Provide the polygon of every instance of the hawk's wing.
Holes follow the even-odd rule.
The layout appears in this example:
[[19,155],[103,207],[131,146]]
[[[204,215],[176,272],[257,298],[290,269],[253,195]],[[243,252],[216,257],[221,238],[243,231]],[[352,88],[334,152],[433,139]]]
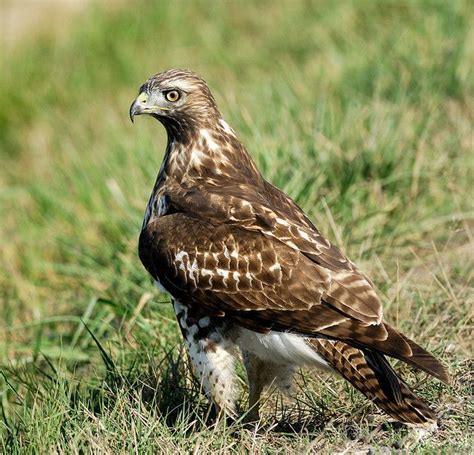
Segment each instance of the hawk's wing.
[[328,302],[340,311],[366,323],[380,323],[382,319],[382,307],[369,279],[358,270],[339,250],[323,237],[299,207],[287,196],[271,184],[265,182],[261,187],[253,188],[243,184],[228,188],[195,188],[183,189],[182,185],[169,183],[168,186],[173,206],[172,211],[182,212],[193,218],[219,226],[226,225],[230,230],[239,228],[285,245],[293,254],[306,256],[314,265],[321,266],[316,268],[322,275],[330,288],[325,289]]
[[223,316],[253,330],[259,331],[276,330],[340,339],[357,346],[368,347],[407,361],[439,377],[439,364],[431,355],[386,324],[379,322],[379,301],[369,282],[355,271],[334,271],[313,260],[296,245],[239,224],[216,224],[178,212],[153,220],[141,234],[139,248],[140,258],[149,272],[175,297],[206,309],[210,315]]

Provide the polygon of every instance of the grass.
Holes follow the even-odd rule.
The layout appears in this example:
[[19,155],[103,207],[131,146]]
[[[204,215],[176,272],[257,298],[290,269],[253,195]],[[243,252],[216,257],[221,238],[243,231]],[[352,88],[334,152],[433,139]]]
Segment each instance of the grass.
[[[22,44],[0,58],[0,268],[0,451],[5,453],[96,452],[107,453],[314,452],[406,450],[412,452],[469,452],[472,447],[472,360],[473,208],[474,36],[474,9],[469,1],[416,1],[214,2],[153,2],[144,0],[111,9],[91,5],[58,40],[48,33]],[[266,177],[294,197],[321,229],[373,278],[383,300],[386,318],[441,358],[448,367],[453,381],[447,387],[403,367],[405,379],[435,406],[443,420],[440,430],[424,438],[409,429],[385,424],[385,416],[338,378],[310,371],[301,374],[299,399],[291,405],[276,395],[267,402],[264,420],[258,430],[223,423],[213,426],[205,422],[209,409],[189,371],[168,297],[155,290],[137,257],[136,246],[143,211],[166,145],[164,131],[155,121],[140,119],[132,128],[126,112],[144,78],[167,67],[190,67],[206,77],[226,118],[251,152]]]

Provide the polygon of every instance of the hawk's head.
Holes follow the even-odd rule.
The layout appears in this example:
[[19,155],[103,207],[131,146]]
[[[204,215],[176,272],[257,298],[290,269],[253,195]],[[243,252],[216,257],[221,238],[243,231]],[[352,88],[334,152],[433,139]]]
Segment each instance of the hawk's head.
[[149,114],[161,121],[165,126],[173,129],[202,124],[220,117],[215,101],[205,81],[192,71],[172,69],[152,76],[140,87],[138,96],[132,104],[129,111],[132,122],[135,115]]
[[215,185],[219,176],[219,186],[233,180],[229,176],[239,176],[239,181],[248,180],[260,182],[261,177],[251,158],[229,125],[225,122],[217,108],[216,103],[205,81],[192,71],[173,69],[152,76],[140,87],[139,94],[130,107],[130,117],[132,121],[136,115],[147,114],[159,120],[166,128],[168,135],[168,143],[162,169],[168,175],[173,175],[178,181],[185,175],[188,180],[195,178],[207,179],[207,183]]

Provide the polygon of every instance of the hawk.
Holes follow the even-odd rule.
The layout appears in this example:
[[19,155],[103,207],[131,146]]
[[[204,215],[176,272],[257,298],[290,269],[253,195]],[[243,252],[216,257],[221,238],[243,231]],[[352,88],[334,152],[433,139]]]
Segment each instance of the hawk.
[[321,234],[312,222],[291,198],[263,178],[246,149],[222,117],[206,82],[192,71],[172,69],[152,76],[140,87],[138,96],[129,108],[131,121],[136,115],[147,114],[160,121],[167,131],[168,140],[165,155],[146,209],[139,241],[139,257],[159,288],[171,294],[174,310],[194,369],[206,394],[219,412],[235,415],[235,357],[241,351],[249,382],[249,418],[258,418],[260,396],[264,388],[273,383],[287,391],[291,390],[292,378],[296,369],[303,366],[318,367],[338,373],[394,419],[407,424],[431,424],[437,421],[434,411],[412,392],[387,361],[386,356],[401,360],[445,382],[449,379],[445,367],[428,352],[384,321],[380,300],[370,280],[347,258]]

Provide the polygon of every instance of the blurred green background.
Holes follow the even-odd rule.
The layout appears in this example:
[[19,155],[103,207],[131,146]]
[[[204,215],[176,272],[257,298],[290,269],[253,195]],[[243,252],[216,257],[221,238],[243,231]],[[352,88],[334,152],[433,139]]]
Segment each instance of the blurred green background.
[[[415,450],[467,450],[472,444],[467,428],[473,417],[468,398],[472,374],[472,339],[474,122],[474,7],[470,1],[150,1],[0,3],[3,42],[0,62],[0,452],[102,451],[114,453],[170,451],[323,451],[402,447]],[[375,279],[388,319],[444,360],[454,379],[447,388],[405,369],[405,375],[438,410],[444,421],[441,431],[421,442],[408,430],[380,426],[386,418],[338,379],[312,372],[304,376],[297,416],[276,402],[275,432],[268,425],[258,435],[245,429],[209,427],[200,423],[207,409],[187,371],[168,297],[156,291],[137,257],[136,246],[143,212],[163,155],[166,133],[156,121],[140,118],[132,128],[127,111],[141,83],[151,74],[173,67],[194,69],[207,80],[227,121],[234,128],[268,179],[291,195],[306,210],[319,228]]]

